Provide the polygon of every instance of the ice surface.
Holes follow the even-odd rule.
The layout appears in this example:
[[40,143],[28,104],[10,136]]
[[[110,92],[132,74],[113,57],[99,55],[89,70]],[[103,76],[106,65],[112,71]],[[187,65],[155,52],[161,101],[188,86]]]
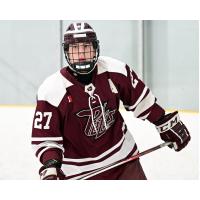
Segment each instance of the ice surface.
[[[0,107],[0,180],[30,180],[39,179],[38,170],[40,165],[33,153],[31,146],[31,137],[32,121],[34,113],[34,107],[16,107]],[[141,158],[141,162],[148,179],[155,180],[163,180],[170,179],[168,180],[198,179],[199,168],[198,165],[199,154],[198,147],[199,139],[198,135],[199,131],[199,115],[196,113],[184,113],[180,113],[181,120],[184,122],[191,134],[192,139],[188,146],[182,152],[176,152],[166,147],[146,155]],[[159,144],[163,142],[160,138],[158,133],[154,126],[148,122],[133,118],[133,112],[127,112],[124,110],[120,110],[127,124],[135,139],[140,151],[142,151]]]

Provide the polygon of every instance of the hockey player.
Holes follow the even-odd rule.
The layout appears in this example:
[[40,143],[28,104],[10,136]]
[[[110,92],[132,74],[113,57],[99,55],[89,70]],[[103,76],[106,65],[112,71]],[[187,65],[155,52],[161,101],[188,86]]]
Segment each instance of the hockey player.
[[[39,88],[37,96],[37,104],[33,122],[32,137],[32,144],[35,150],[35,154],[42,164],[39,172],[41,180],[74,179],[81,179],[84,174],[105,166],[119,160],[129,157],[138,153],[138,148],[123,119],[119,111],[119,104],[121,99],[126,110],[133,112],[135,117],[149,121],[155,125],[161,137],[165,141],[173,141],[175,151],[179,151],[187,145],[190,139],[190,135],[185,125],[181,122],[177,111],[172,113],[166,114],[164,109],[156,103],[156,99],[148,87],[141,81],[133,70],[126,64],[118,60],[108,57],[99,56],[99,43],[95,32],[89,24],[82,22],[80,23],[73,23],[68,27],[64,36],[64,53],[68,63],[68,66],[61,69],[46,79]],[[89,179],[130,179],[145,180],[146,177],[138,158],[136,161],[117,167],[97,175]]]

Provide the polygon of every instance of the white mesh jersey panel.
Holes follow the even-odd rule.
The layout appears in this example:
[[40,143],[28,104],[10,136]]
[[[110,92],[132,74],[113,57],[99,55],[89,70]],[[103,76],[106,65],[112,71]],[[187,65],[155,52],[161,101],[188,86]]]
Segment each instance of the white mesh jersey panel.
[[110,72],[114,72],[122,74],[126,76],[127,76],[127,71],[125,67],[126,65],[125,63],[116,59],[109,57],[104,56],[100,56],[97,62],[98,68],[98,74],[99,74],[103,73],[107,71]]
[[73,84],[65,78],[64,78],[60,72],[61,71],[57,71],[57,72],[50,76],[46,79],[45,80],[39,88],[38,91],[38,100],[42,100],[46,101],[57,108],[66,92],[66,88],[70,87]]

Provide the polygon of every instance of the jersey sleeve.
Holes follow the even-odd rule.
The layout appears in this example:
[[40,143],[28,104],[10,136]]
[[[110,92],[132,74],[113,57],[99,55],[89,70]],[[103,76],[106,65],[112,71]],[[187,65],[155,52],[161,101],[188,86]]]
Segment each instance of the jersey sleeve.
[[59,112],[57,108],[45,101],[38,100],[33,121],[32,132],[32,145],[36,156],[43,165],[47,160],[54,159],[61,161],[62,160],[63,144],[63,138],[61,134],[61,121]]
[[146,119],[153,123],[163,116],[165,112],[163,108],[156,103],[157,100],[150,89],[145,85],[143,81],[139,79],[137,75],[130,67],[126,65],[127,76],[123,76],[122,81],[121,79],[119,88],[120,92],[120,98],[122,101],[126,110],[129,111],[133,111],[135,117],[144,120]]

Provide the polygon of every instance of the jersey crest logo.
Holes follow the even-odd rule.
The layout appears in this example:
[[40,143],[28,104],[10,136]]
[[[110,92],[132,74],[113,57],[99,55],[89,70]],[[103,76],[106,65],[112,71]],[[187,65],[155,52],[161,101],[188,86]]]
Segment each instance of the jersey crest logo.
[[[99,106],[92,108],[94,117],[94,123],[96,127],[97,131],[95,129],[92,122],[91,112],[90,109],[84,110],[82,110],[76,114],[78,117],[82,118],[86,117],[88,118],[87,123],[85,127],[84,134],[90,137],[92,137],[92,136],[96,139],[97,139],[107,132],[104,124],[102,111],[100,105]],[[103,105],[103,106],[105,113],[105,118],[107,126],[107,128],[110,128],[114,122],[115,121],[114,116],[116,109],[112,110],[111,111],[108,107],[106,110],[107,103],[106,101]]]

